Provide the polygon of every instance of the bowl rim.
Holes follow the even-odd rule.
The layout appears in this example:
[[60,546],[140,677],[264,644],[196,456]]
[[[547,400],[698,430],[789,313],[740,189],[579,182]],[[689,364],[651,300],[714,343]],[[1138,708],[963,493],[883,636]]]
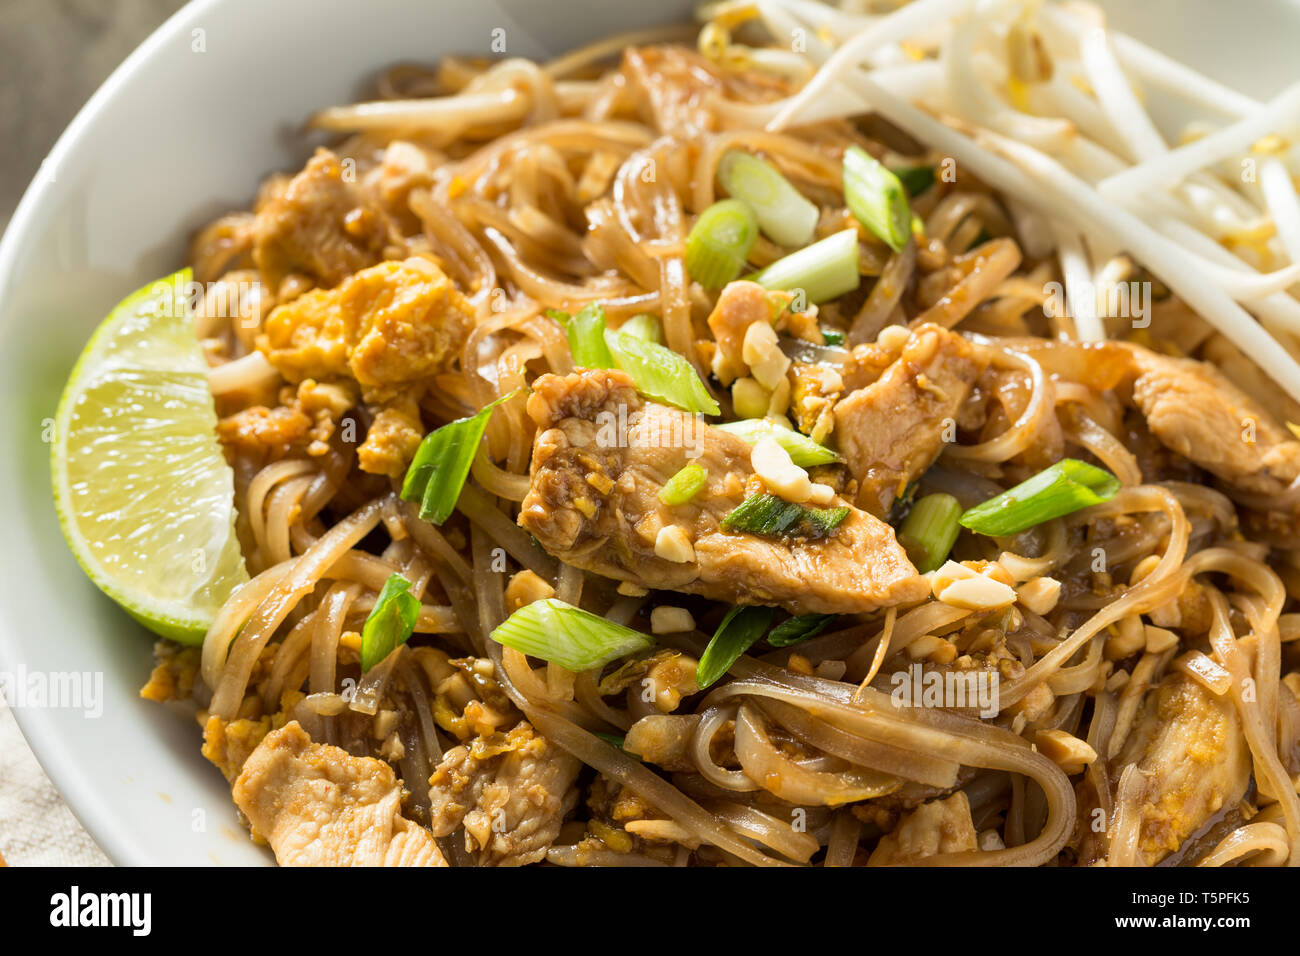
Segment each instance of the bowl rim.
[[[0,240],[0,302],[9,296],[20,253],[22,239],[35,224],[37,212],[60,184],[44,173],[56,167],[75,147],[102,110],[137,73],[148,65],[168,43],[190,28],[197,19],[224,0],[191,0],[158,25],[109,75],[83,104],[52,146],[28,184]],[[20,730],[37,761],[71,811],[113,865],[140,866],[150,863],[130,834],[116,821],[109,804],[97,799],[93,780],[78,769],[74,754],[42,708],[9,707]],[[0,661],[20,662],[21,646],[11,633],[12,624],[0,614]]]

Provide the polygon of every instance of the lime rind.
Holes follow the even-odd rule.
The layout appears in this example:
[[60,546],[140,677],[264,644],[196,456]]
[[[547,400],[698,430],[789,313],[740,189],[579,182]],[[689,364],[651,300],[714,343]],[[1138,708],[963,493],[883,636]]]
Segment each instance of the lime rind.
[[106,594],[151,631],[183,643],[199,643],[220,606],[248,578],[234,528],[233,474],[214,435],[217,419],[207,379],[207,367],[184,303],[191,276],[187,270],[145,286],[119,304],[96,331],[73,369],[56,413],[52,463],[55,504],[66,540],[85,573]]

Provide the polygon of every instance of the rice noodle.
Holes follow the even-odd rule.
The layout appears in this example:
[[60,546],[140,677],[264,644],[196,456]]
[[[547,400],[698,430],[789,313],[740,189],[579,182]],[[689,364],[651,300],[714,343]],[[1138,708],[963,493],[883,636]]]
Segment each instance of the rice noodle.
[[[205,635],[194,699],[219,721],[298,722],[315,739],[394,766],[407,790],[402,813],[424,827],[444,796],[425,785],[454,744],[470,751],[469,774],[496,757],[522,715],[539,737],[583,766],[555,797],[568,817],[542,858],[560,866],[734,864],[855,866],[923,803],[964,793],[980,848],[905,861],[936,865],[1300,864],[1300,806],[1292,773],[1300,727],[1292,646],[1300,637],[1300,614],[1283,613],[1300,582],[1300,552],[1288,538],[1300,507],[1300,482],[1272,494],[1273,465],[1243,483],[1176,444],[1133,398],[1140,349],[1212,360],[1285,425],[1300,394],[1300,210],[1290,141],[1300,85],[1263,105],[1069,9],[1021,0],[919,0],[878,16],[800,0],[713,5],[697,48],[648,45],[687,34],[682,27],[606,39],[554,61],[448,59],[436,70],[405,66],[384,75],[380,101],[322,111],[316,127],[355,133],[336,147],[357,165],[344,182],[353,227],[382,232],[366,263],[422,256],[446,273],[467,322],[434,372],[399,384],[343,380],[329,393],[259,340],[263,317],[303,295],[334,296],[341,283],[298,260],[270,276],[265,211],[311,204],[287,176],[269,180],[253,212],[225,217],[198,235],[192,257],[205,282],[258,284],[260,298],[228,318],[208,296],[198,320],[235,485],[236,529],[252,579],[229,598]],[[840,450],[845,435],[813,431],[808,410],[877,380],[896,351],[882,329],[935,323],[960,335],[980,360],[939,455],[906,449],[910,498],[947,493],[968,510],[1070,455],[1099,463],[1121,482],[1113,499],[1001,538],[961,531],[948,557],[1017,588],[1014,605],[972,610],[934,600],[839,614],[823,633],[789,648],[760,641],[702,692],[690,674],[731,602],[675,593],[649,568],[636,591],[539,544],[518,522],[519,508],[563,493],[532,481],[534,428],[521,394],[492,416],[452,515],[434,526],[397,495],[405,458],[422,434],[577,365],[565,327],[550,314],[599,303],[612,330],[644,312],[711,392],[720,291],[687,269],[688,236],[720,194],[719,165],[731,150],[763,157],[815,210],[819,238],[856,223],[843,189],[843,152],[856,145],[891,169],[928,168],[929,186],[909,199],[913,231],[899,250],[860,230],[857,289],[773,319],[793,372],[791,400],[770,415]],[[1170,811],[1170,830],[1195,823],[1176,849],[1149,845],[1150,809],[1178,801],[1130,755],[1164,717],[1150,702],[1171,672],[1230,702],[1250,756],[1250,797],[1202,821]],[[548,595],[643,633],[678,604],[698,622],[653,638],[657,649],[574,672],[491,639],[514,608]],[[393,573],[405,576],[420,607],[407,641],[362,674],[353,642]],[[1163,89],[1216,116],[1170,148],[1144,105],[1146,89]],[[622,532],[643,533],[629,498],[583,527],[582,547],[622,548]],[[1096,759],[1064,770],[1045,755],[1048,730],[1085,738]],[[996,715],[947,697],[954,677],[997,680]],[[454,866],[484,862],[462,825],[436,844]],[[899,700],[898,676],[946,681],[942,702]],[[794,252],[764,234],[753,242],[742,276]],[[847,493],[863,477],[839,462],[809,474]],[[656,518],[712,520],[711,501],[654,510]],[[1149,324],[1123,310],[1128,292],[1152,296]],[[647,703],[636,682],[651,669],[669,692]],[[511,836],[546,831],[540,801]],[[605,737],[632,734],[652,745],[638,757]],[[717,390],[722,419],[739,418],[739,395]],[[1234,163],[1258,156],[1260,182],[1241,182]],[[625,822],[611,808],[631,799],[653,812]],[[633,477],[663,483],[654,463],[637,462]],[[1284,468],[1292,449],[1268,437]],[[748,600],[777,604],[751,582]],[[928,371],[917,386],[944,390]]]

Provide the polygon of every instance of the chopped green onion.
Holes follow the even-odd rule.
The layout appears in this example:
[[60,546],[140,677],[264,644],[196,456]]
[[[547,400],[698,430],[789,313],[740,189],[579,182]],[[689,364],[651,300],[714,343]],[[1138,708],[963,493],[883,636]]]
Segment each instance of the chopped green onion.
[[731,609],[725,616],[699,660],[697,671],[697,684],[701,689],[709,687],[725,674],[741,655],[761,639],[776,612],[774,608],[763,606],[738,606]]
[[772,437],[789,455],[796,466],[805,467],[832,463],[840,460],[835,452],[805,435],[766,419],[747,419],[738,421],[720,424],[714,427],[738,437],[753,446],[766,437]]
[[656,316],[646,313],[641,313],[624,322],[617,331],[625,335],[629,335],[662,345],[665,341],[660,321]]
[[612,354],[614,366],[631,375],[638,390],[647,397],[675,406],[689,412],[715,415],[720,412],[720,407],[710,394],[693,366],[683,357],[668,347],[618,331],[606,332],[606,341]]
[[858,257],[859,253],[856,229],[845,229],[778,260],[752,276],[752,280],[769,289],[788,291],[802,289],[808,301],[815,304],[833,299],[858,288],[861,280]]
[[785,501],[775,495],[760,493],[749,497],[720,521],[720,526],[725,530],[751,533],[773,537],[800,537],[816,540],[829,536],[848,516],[850,508],[846,506],[829,509],[812,508]]
[[833,614],[806,614],[791,617],[777,625],[767,636],[768,643],[774,647],[785,647],[800,643],[818,635],[837,617]]
[[592,730],[593,735],[599,738],[609,744],[619,749],[624,749],[625,737]]
[[1044,522],[1111,499],[1120,489],[1120,481],[1108,471],[1078,460],[1066,458],[1056,463],[1016,486],[966,511],[959,519],[961,525],[977,533],[998,537],[1015,534]]
[[409,639],[418,620],[421,602],[408,590],[412,583],[399,574],[393,573],[388,578],[378,596],[375,604],[364,624],[361,634],[360,664],[363,672],[367,672]]
[[944,563],[960,531],[958,520],[962,513],[961,505],[954,496],[938,493],[924,496],[914,504],[898,531],[897,539],[919,572],[924,573],[935,570]]
[[547,314],[565,328],[576,365],[591,368],[618,368],[631,376],[639,392],[648,397],[694,413],[718,414],[721,410],[690,363],[675,351],[640,334],[643,328],[607,330],[603,306],[592,303],[573,316],[558,310],[548,310]]
[[898,177],[859,147],[851,146],[845,153],[843,163],[843,189],[848,208],[859,222],[896,252],[901,251],[906,245],[911,234],[911,213],[904,188]]
[[846,333],[842,331],[824,328],[821,329],[825,346],[838,346],[843,345],[846,340]]
[[697,463],[689,463],[671,477],[658,494],[659,500],[668,506],[680,505],[690,501],[704,485],[707,479],[707,471]]
[[730,150],[723,156],[718,169],[718,179],[731,197],[742,201],[753,211],[760,229],[775,243],[790,248],[800,248],[812,242],[820,213],[818,207],[802,195],[773,165],[751,154],[737,150]]
[[493,410],[516,395],[517,389],[486,406],[475,415],[448,423],[426,436],[422,441],[405,475],[400,496],[406,500],[420,503],[419,518],[440,525],[453,511],[481,442]]
[[745,267],[748,256],[757,238],[758,225],[753,212],[747,205],[734,198],[716,202],[701,213],[688,235],[685,257],[685,264],[689,277],[707,289],[719,289],[737,278]]
[[546,314],[564,327],[575,366],[589,368],[613,368],[613,360],[604,338],[606,327],[604,310],[601,305],[592,302],[573,315],[559,310],[547,310]]
[[653,641],[646,635],[556,599],[552,598],[532,602],[517,610],[490,634],[492,640],[528,655],[557,664],[570,671],[577,673],[601,666],[617,658],[652,647]]
[[909,197],[916,197],[925,192],[935,182],[935,167],[922,165],[894,169],[893,171],[908,193]]

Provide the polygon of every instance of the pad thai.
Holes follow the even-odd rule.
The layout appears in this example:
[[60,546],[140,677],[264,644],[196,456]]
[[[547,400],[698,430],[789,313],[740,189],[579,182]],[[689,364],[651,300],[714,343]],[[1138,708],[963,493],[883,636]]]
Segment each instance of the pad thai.
[[[384,72],[370,101],[321,111],[311,125],[335,137],[296,171],[267,178],[249,210],[224,216],[197,233],[188,258],[198,292],[185,313],[204,355],[246,581],[228,589],[194,638],[161,639],[145,697],[197,707],[203,753],[228,779],[241,819],[282,865],[1280,865],[1300,863],[1300,299],[1297,89],[1262,103],[1108,28],[1095,8],[1014,0],[923,0],[903,6],[748,0],[702,7],[698,23],[609,38],[548,62],[454,56]],[[1176,97],[1201,118],[1183,130],[1159,128],[1147,108],[1158,96]]]

